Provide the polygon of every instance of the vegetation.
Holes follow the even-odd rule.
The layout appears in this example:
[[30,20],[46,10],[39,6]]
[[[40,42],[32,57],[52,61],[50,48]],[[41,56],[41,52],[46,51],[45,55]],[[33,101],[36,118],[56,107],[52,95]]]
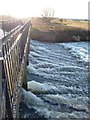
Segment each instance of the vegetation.
[[[28,18],[22,19],[22,23],[23,23],[29,19],[31,19],[32,26],[31,33],[31,38],[33,39],[42,40],[40,41],[55,42],[64,42],[81,41],[85,41],[90,40],[90,36],[88,36],[90,32],[90,21],[84,20],[80,20],[64,19],[55,18],[50,17],[36,18],[32,17],[34,18]],[[0,16],[0,20],[7,20],[16,19],[10,16]],[[7,31],[9,28],[9,27],[7,27]],[[44,13],[43,16],[45,15]],[[50,15],[49,13],[48,15]],[[8,25],[10,26],[10,24]]]
[[88,39],[88,21],[73,20],[67,19],[51,18],[32,18],[31,21],[32,25],[31,38],[33,39],[42,40],[40,41],[59,42],[65,42],[80,41],[87,41]]
[[55,13],[55,10],[52,8],[47,8],[45,9],[44,9],[41,15],[43,17],[48,18],[52,17],[50,18],[54,17]]

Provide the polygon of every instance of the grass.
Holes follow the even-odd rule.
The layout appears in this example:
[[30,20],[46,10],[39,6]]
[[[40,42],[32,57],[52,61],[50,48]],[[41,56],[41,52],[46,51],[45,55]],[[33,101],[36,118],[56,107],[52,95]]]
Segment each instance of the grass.
[[87,36],[88,28],[88,23],[87,21],[73,20],[58,19],[56,18],[32,18],[31,21],[32,25],[31,36],[32,39],[35,39],[48,42],[66,42],[70,41],[68,42],[72,41],[70,42],[75,41],[86,41],[88,40]]
[[35,18],[31,19],[31,20],[33,27],[37,29],[43,31],[56,30],[60,30],[73,29],[77,29],[75,28],[79,29],[83,29],[88,30],[88,22],[86,21],[81,21],[69,20],[61,19],[51,18],[53,19],[49,18]]

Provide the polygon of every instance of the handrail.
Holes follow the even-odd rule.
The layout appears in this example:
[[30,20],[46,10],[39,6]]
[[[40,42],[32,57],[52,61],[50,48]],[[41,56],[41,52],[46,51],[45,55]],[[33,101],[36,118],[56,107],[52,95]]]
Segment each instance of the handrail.
[[22,25],[22,21],[20,20],[3,20],[1,21],[2,25],[1,24],[3,31],[5,37],[5,31],[8,32],[9,32],[13,29],[19,25]]
[[2,40],[3,44],[5,40],[6,41],[13,33],[14,35],[16,31],[20,29],[19,28],[22,26],[20,25],[19,25],[13,29],[8,33],[6,34],[8,35],[3,36]]

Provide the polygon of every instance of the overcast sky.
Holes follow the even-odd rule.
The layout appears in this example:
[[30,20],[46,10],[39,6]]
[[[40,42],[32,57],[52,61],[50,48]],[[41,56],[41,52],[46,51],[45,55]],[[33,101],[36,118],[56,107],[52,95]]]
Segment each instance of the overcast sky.
[[55,17],[63,18],[67,18],[82,19],[88,19],[88,4],[89,0],[0,0],[0,14],[12,15],[18,17],[28,17],[26,16],[34,17],[34,16],[36,17],[41,16],[42,12],[44,8],[51,8],[55,9]]

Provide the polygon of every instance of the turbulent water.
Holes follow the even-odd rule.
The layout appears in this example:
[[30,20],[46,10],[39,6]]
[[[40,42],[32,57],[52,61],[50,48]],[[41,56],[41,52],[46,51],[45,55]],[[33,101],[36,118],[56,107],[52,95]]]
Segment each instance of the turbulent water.
[[55,119],[61,120],[65,118],[65,119],[69,120],[73,118],[88,118],[88,112],[89,114],[88,107],[88,57],[88,43],[86,42],[66,43],[46,43],[33,40],[31,40],[30,43],[29,64],[27,67],[28,77],[28,92],[23,89],[22,90],[21,102],[20,107],[20,116],[23,118],[29,118],[32,120],[35,118],[38,120],[41,118],[41,120],[51,120],[57,118]]

